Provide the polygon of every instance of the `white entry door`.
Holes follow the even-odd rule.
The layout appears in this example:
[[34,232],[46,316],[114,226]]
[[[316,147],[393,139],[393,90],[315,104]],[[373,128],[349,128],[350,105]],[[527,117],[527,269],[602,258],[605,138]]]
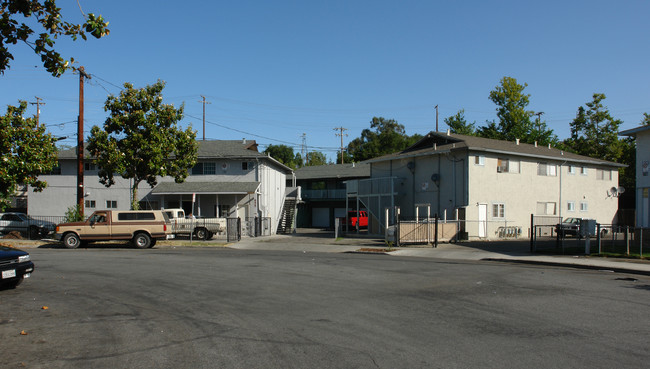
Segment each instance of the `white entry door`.
[[479,204],[478,209],[478,237],[483,238],[487,237],[487,204]]

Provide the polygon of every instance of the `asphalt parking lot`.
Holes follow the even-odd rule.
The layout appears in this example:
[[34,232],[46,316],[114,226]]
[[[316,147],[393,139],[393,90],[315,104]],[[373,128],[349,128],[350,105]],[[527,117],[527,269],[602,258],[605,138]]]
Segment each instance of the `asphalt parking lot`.
[[381,367],[385,368],[476,367],[522,368],[539,367],[643,367],[650,357],[645,343],[649,319],[646,310],[650,278],[595,271],[466,260],[453,260],[365,254],[288,250],[237,249],[216,247],[186,247],[174,246],[140,250],[122,247],[77,249],[33,248],[29,250],[36,265],[34,275],[15,290],[0,291],[0,343],[5,367],[52,368],[179,368],[340,368]]

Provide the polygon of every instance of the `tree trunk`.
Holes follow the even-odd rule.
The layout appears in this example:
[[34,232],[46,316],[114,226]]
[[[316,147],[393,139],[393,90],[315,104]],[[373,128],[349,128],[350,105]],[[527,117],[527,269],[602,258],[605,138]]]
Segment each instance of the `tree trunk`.
[[131,190],[132,195],[131,200],[131,209],[134,210],[140,210],[139,203],[137,196],[138,186],[140,181],[136,181],[134,180],[133,186]]

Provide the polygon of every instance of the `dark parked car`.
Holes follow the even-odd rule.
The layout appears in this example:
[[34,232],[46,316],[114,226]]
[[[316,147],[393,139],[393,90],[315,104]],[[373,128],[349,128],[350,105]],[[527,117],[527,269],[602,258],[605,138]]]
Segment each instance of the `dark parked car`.
[[24,279],[29,277],[34,270],[34,264],[30,259],[30,255],[26,252],[21,250],[1,245],[0,246],[0,288],[14,288],[20,284]]
[[570,235],[573,236],[578,236],[580,225],[582,218],[567,218],[561,223],[556,225],[556,233],[563,237]]
[[44,237],[55,231],[56,225],[55,223],[43,220],[35,219],[30,216],[23,213],[15,212],[10,212],[6,213],[0,213],[0,233],[8,233],[14,231],[18,232],[32,239],[36,239],[40,237]]

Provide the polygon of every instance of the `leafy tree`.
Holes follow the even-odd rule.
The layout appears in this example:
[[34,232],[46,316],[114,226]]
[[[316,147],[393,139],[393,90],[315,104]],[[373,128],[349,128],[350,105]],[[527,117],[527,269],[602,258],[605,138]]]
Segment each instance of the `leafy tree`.
[[325,155],[321,152],[317,151],[313,151],[308,153],[307,154],[307,161],[306,166],[313,166],[326,165],[327,163],[327,159]]
[[269,144],[263,153],[269,155],[283,164],[291,168],[295,169],[301,165],[302,160],[299,154],[294,154],[293,148],[286,145],[275,145]]
[[523,142],[530,143],[537,142],[541,144],[556,143],[557,139],[552,130],[548,129],[546,123],[541,121],[536,125],[532,120],[533,111],[527,110],[530,100],[530,95],[523,93],[528,84],[519,84],[515,78],[509,77],[503,77],[500,83],[489,95],[490,100],[494,102],[497,106],[497,113],[498,123],[493,121],[478,130],[479,135],[483,137],[504,140],[513,141],[518,138]]
[[[85,15],[85,22],[81,24],[74,24],[61,19],[60,9],[56,5],[55,0],[0,0],[0,75],[9,67],[10,61],[14,59],[13,55],[9,50],[9,45],[14,45],[20,42],[24,43],[34,50],[40,57],[46,70],[54,76],[58,77],[65,72],[69,65],[74,59],[66,60],[54,49],[55,41],[59,36],[67,36],[76,41],[80,37],[86,41],[88,33],[97,39],[109,34],[108,25],[101,16],[96,16],[92,13]],[[38,32],[38,37],[34,34]]]
[[196,141],[196,132],[189,127],[184,132],[177,124],[183,117],[183,105],[177,110],[172,105],[162,104],[162,93],[165,83],[160,81],[140,89],[133,88],[132,84],[126,82],[119,96],[109,95],[103,109],[110,113],[101,129],[95,125],[91,130],[87,148],[101,169],[99,171],[100,182],[108,188],[114,184],[114,173],[126,179],[133,179],[132,198],[132,209],[139,209],[137,190],[140,182],[145,181],[153,188],[157,183],[157,176],[172,176],[178,184],[183,182],[188,174],[188,169],[196,165],[198,145]]
[[648,113],[643,113],[643,116],[640,122],[640,126],[643,126],[650,125],[650,114]]
[[444,119],[444,121],[449,127],[451,132],[457,134],[472,136],[477,134],[475,124],[477,123],[468,123],[465,118],[464,113],[464,109],[461,109],[453,116]]
[[364,129],[360,137],[353,140],[348,144],[348,151],[354,160],[358,162],[384,155],[394,153],[403,150],[418,141],[422,136],[417,134],[413,136],[406,135],[404,126],[392,119],[386,119],[382,117],[373,117],[370,125],[370,129]]
[[64,222],[68,223],[73,222],[74,222],[84,221],[84,215],[79,204],[75,204],[75,205],[68,208],[65,213],[64,218]]
[[6,114],[0,117],[0,152],[2,159],[0,167],[0,208],[5,209],[9,202],[10,197],[14,195],[18,187],[22,185],[30,185],[38,192],[43,190],[47,186],[46,182],[39,180],[38,176],[52,171],[57,165],[58,161],[55,140],[51,134],[46,134],[44,125],[38,126],[35,118],[23,118],[28,104],[24,101],[20,101],[19,107],[8,106]]
[[579,154],[595,158],[617,162],[621,158],[623,149],[622,142],[618,137],[619,126],[623,123],[621,120],[615,119],[611,116],[608,110],[601,102],[607,97],[601,93],[594,93],[592,101],[585,104],[586,108],[582,106],[579,107],[575,119],[570,123],[571,131],[571,137],[563,141],[565,148]]

